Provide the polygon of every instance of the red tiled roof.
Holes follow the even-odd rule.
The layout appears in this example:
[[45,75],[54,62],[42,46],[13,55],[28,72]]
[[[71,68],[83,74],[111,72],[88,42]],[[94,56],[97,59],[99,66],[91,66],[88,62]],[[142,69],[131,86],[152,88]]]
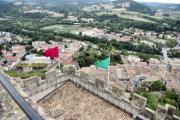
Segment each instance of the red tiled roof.
[[8,61],[18,61],[18,59],[21,59],[17,56],[8,56],[4,58]]

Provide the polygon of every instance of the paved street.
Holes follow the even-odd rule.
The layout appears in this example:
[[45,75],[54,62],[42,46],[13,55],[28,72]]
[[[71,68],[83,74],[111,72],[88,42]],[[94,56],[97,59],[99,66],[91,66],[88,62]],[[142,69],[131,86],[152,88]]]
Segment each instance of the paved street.
[[180,49],[180,32],[177,37],[177,41],[178,43],[176,47],[173,48],[176,49]]
[[168,64],[170,60],[167,54],[167,51],[170,49],[168,48],[162,48],[163,55],[165,62],[166,60],[166,66]]

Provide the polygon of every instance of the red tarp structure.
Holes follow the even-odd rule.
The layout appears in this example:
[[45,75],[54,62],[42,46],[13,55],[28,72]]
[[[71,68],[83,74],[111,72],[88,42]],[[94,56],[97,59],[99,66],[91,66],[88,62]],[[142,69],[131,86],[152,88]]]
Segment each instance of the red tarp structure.
[[50,48],[47,50],[45,52],[46,57],[55,58],[55,57],[59,57],[59,48],[57,47],[53,47],[55,48]]

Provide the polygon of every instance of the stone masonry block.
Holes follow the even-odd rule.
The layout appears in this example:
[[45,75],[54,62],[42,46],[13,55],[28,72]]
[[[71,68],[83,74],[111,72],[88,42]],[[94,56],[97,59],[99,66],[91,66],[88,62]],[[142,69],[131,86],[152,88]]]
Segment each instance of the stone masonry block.
[[156,120],[165,120],[167,112],[166,108],[164,106],[158,105],[158,107],[156,111]]
[[132,105],[133,105],[137,107],[142,108],[144,109],[147,102],[147,99],[144,97],[135,93],[133,93],[132,98]]
[[118,98],[122,98],[124,95],[124,89],[120,88],[122,87],[116,86],[112,86],[112,92],[114,96]]
[[95,81],[95,86],[100,89],[104,89],[105,87],[105,80],[104,80],[100,78],[96,78]]

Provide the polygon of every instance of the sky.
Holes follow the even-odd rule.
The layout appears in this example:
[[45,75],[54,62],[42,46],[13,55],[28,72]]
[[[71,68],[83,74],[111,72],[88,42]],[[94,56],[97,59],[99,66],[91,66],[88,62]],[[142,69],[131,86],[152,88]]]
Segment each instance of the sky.
[[137,1],[150,2],[155,2],[168,3],[179,3],[180,5],[180,0],[134,0]]

